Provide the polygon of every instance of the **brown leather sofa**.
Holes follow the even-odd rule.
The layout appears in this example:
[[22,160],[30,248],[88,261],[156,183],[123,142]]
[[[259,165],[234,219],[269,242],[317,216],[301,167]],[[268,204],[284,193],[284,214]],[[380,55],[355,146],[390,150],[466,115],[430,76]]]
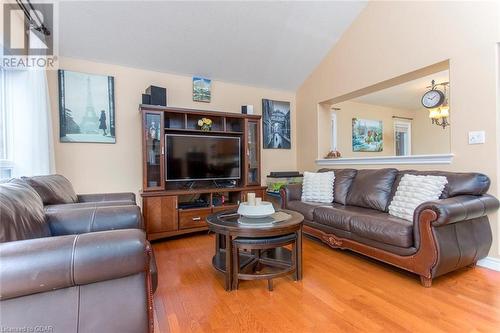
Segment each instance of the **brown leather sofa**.
[[[2,329],[13,331],[23,329],[28,331],[73,332],[152,332],[152,308],[153,284],[151,267],[155,262],[150,245],[145,236],[140,208],[132,203],[130,194],[79,196],[84,202],[43,206],[46,193],[38,194],[28,180],[13,179],[0,185],[0,321]],[[50,184],[57,177],[47,176]],[[53,193],[63,191],[55,186]],[[109,207],[103,203],[110,198]],[[117,203],[125,200],[130,203]]]
[[[491,195],[486,194],[490,185],[490,179],[483,174],[430,171],[400,170],[388,168],[373,170],[335,169],[321,169],[320,172],[333,170],[335,174],[334,187],[334,202],[326,204],[305,202],[301,201],[302,185],[289,185],[281,189],[282,203],[283,207],[304,214],[304,233],[319,239],[333,248],[348,249],[396,266],[419,275],[423,286],[430,287],[433,278],[466,266],[474,266],[478,260],[487,256],[492,242],[492,234],[487,214],[497,211],[500,202]],[[389,215],[388,208],[403,174],[447,176],[448,182],[439,200],[421,204],[416,210],[412,222]]]

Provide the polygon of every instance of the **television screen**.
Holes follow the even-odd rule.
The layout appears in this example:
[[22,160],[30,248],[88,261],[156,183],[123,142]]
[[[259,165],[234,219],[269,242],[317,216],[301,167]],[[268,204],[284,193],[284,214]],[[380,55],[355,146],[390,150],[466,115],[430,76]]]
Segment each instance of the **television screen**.
[[166,134],[166,181],[173,181],[207,180],[226,179],[239,179],[241,174],[240,169],[240,137],[197,135]]

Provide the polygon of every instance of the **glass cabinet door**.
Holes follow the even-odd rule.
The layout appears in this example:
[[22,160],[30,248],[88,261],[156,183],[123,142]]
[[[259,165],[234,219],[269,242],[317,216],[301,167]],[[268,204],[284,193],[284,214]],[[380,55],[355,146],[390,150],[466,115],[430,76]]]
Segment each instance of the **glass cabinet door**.
[[247,185],[260,185],[260,152],[259,129],[259,122],[256,120],[247,120],[247,150],[246,173],[246,181]]
[[143,119],[143,131],[144,153],[144,182],[143,186],[145,190],[161,190],[165,188],[164,173],[164,139],[163,112],[150,112],[144,112]]

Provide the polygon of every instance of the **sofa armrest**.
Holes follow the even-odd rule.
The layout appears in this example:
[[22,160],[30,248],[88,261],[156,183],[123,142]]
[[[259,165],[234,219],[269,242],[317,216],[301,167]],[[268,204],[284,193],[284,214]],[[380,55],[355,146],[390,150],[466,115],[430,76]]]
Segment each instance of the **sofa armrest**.
[[301,200],[302,192],[302,184],[288,184],[290,185],[285,185],[281,187],[280,192],[280,194],[282,202],[282,208],[286,208],[288,202],[291,201],[297,200]]
[[42,238],[10,242],[0,244],[0,300],[1,300],[64,288],[120,278],[139,273],[146,272],[149,266],[148,245],[143,231],[135,229],[98,232],[85,234]]
[[122,229],[144,229],[142,215],[139,207],[134,205],[128,205],[126,206],[116,206],[94,207],[56,210],[46,210],[46,219],[53,236],[85,233],[99,231]]
[[129,201],[135,204],[136,202],[136,197],[134,193],[128,192],[124,192],[120,193],[109,193],[87,194],[77,194],[78,202],[92,202],[113,201]]
[[468,195],[464,195],[433,201],[426,202],[417,207],[414,214],[414,221],[419,221],[419,215],[425,210],[433,210],[437,215],[437,219],[431,223],[435,227],[476,218],[484,216],[495,211],[499,208],[499,201],[493,196],[485,194],[480,196]]

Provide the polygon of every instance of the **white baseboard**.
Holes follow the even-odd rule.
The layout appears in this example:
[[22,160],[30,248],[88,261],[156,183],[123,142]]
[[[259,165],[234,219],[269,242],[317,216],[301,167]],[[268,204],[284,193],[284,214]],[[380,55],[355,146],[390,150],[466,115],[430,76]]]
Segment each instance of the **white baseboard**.
[[498,271],[500,271],[500,259],[491,257],[487,257],[483,259],[478,261],[477,264],[479,266],[493,270]]

